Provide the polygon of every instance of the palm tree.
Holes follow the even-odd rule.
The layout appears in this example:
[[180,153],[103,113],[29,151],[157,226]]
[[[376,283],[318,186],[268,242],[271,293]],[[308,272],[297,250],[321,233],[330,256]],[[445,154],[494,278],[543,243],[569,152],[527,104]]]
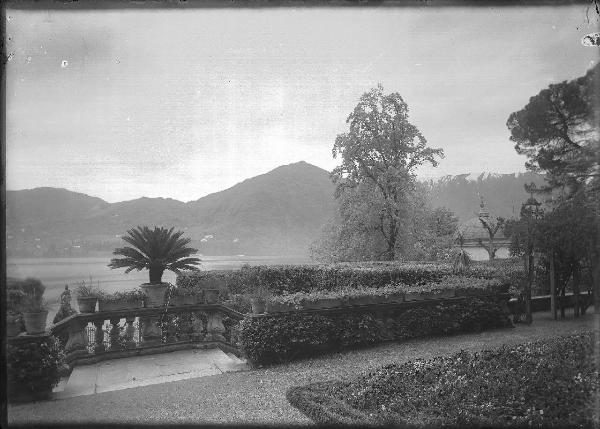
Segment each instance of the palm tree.
[[190,238],[181,238],[183,231],[173,232],[174,228],[168,229],[155,226],[153,230],[145,226],[127,230],[127,235],[121,238],[134,247],[115,248],[113,255],[123,256],[123,258],[113,258],[108,265],[111,269],[126,268],[125,274],[135,269],[139,271],[143,269],[149,269],[149,284],[162,284],[162,275],[165,269],[179,274],[181,270],[197,270],[201,259],[189,256],[197,252],[197,249],[187,247],[191,240]]

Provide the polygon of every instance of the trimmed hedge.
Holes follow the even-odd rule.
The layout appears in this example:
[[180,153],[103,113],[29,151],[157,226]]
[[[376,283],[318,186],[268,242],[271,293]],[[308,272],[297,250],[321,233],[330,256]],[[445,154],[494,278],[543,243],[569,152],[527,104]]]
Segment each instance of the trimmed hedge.
[[[215,282],[234,294],[251,293],[258,285],[267,287],[273,295],[291,294],[301,292],[307,293],[314,290],[325,291],[339,290],[343,288],[380,288],[392,283],[400,283],[413,286],[428,283],[439,283],[452,274],[451,264],[429,263],[400,263],[396,262],[380,263],[343,263],[327,265],[283,265],[243,267],[239,270],[223,271],[207,271],[187,272],[178,276],[176,283],[179,288],[202,290],[202,284],[211,281]],[[504,279],[505,275],[510,271],[502,266],[498,267],[479,264],[467,272],[463,276],[490,279],[497,278]]]
[[352,310],[319,313],[309,312],[294,312],[256,317],[247,317],[240,322],[239,333],[239,346],[246,357],[254,366],[288,361],[312,355],[325,351],[335,351],[377,343],[389,340],[400,340],[416,337],[432,335],[445,335],[512,326],[500,299],[469,297],[462,299],[432,302],[414,306],[397,306],[390,308],[375,307],[360,311]]
[[593,333],[587,332],[579,334],[472,353],[462,351],[451,356],[385,366],[367,375],[348,382],[317,383],[303,387],[294,387],[287,391],[288,401],[319,424],[382,424],[392,427],[437,427],[441,426],[462,427],[594,427],[594,400],[600,389],[600,380],[594,364]]
[[477,278],[451,275],[443,278],[438,282],[429,282],[421,284],[411,285],[400,283],[391,283],[379,288],[347,287],[335,290],[316,290],[308,292],[285,293],[271,297],[271,301],[275,303],[289,304],[301,308],[303,303],[316,301],[324,299],[340,299],[375,296],[382,297],[388,297],[395,294],[418,293],[428,293],[452,290],[459,296],[483,295],[508,292],[509,285],[498,279]]

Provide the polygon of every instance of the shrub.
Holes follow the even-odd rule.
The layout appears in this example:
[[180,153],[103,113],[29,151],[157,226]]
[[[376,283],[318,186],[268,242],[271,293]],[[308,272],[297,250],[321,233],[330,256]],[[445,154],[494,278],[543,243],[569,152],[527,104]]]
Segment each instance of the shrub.
[[33,278],[20,279],[12,278],[7,278],[8,302],[8,309],[16,313],[31,312],[38,312],[47,309],[47,303],[43,298],[45,287],[39,279]]
[[509,259],[496,259],[488,261],[481,261],[473,263],[467,275],[474,277],[479,277],[491,279],[494,278],[499,279],[509,287],[509,292],[515,297],[521,289],[521,285],[526,276],[522,260],[518,258],[511,258]]
[[472,259],[469,255],[465,250],[461,248],[456,254],[452,256],[453,261],[452,264],[452,269],[453,273],[459,274],[468,271],[472,263]]
[[223,302],[224,305],[242,314],[251,313],[251,305],[250,298],[245,294],[230,294],[229,299]]
[[22,310],[22,307],[25,295],[24,291],[20,288],[18,283],[14,279],[8,278],[7,281],[7,312],[14,314],[20,314]]
[[240,322],[239,340],[241,349],[251,363],[258,365],[288,361],[324,351],[334,351],[381,342],[387,340],[399,340],[417,336],[449,334],[512,326],[499,300],[470,297],[462,299],[411,307],[397,306],[387,310],[377,309],[363,310],[359,312],[351,309],[327,313],[293,312],[255,317],[247,317]]
[[132,290],[128,291],[109,293],[100,292],[98,295],[101,300],[107,302],[128,302],[132,303],[139,302],[145,299],[147,297],[140,288],[135,288]]
[[94,286],[92,278],[90,278],[89,284],[86,284],[85,280],[82,280],[75,289],[75,293],[77,297],[98,297],[102,295],[100,288],[100,284],[98,279],[96,287]]
[[291,389],[287,396],[291,403],[301,409],[318,423],[376,423],[404,427],[414,425],[424,426],[479,427],[487,426],[530,427],[593,427],[594,398],[598,394],[600,383],[594,364],[593,335],[588,332],[569,336],[472,353],[462,351],[451,356],[385,366],[367,375],[348,382],[322,383]]
[[231,271],[223,270],[216,270],[212,271],[189,271],[183,272],[176,277],[176,285],[172,289],[173,296],[188,295],[202,295],[206,289],[219,289],[219,301],[229,300],[229,293],[242,293],[239,284],[240,280],[238,275],[232,275]]
[[7,344],[7,359],[8,393],[9,400],[20,400],[27,396],[41,399],[60,381],[60,372],[64,364],[65,355],[59,340],[55,337],[51,336],[43,340],[24,343]]

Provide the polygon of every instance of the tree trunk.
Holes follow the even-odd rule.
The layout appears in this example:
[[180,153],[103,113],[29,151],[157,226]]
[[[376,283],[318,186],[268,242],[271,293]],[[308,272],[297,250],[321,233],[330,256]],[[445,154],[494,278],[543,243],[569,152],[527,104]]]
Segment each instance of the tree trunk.
[[162,283],[162,275],[164,271],[164,269],[161,263],[159,262],[155,262],[150,265],[149,272],[150,284],[158,284]]
[[554,319],[557,319],[557,288],[556,289],[557,282],[555,268],[555,256],[553,251],[550,257],[550,283],[551,305],[551,313]]
[[529,324],[532,323],[531,298],[532,293],[533,271],[534,260],[533,253],[533,249],[530,248],[528,251],[527,260],[527,281],[525,293],[525,308],[526,312],[525,319],[525,323]]
[[390,231],[389,236],[386,240],[387,245],[386,256],[386,260],[391,261],[395,260],[396,255],[395,254],[396,241],[397,235],[396,224],[396,220],[392,218],[390,221]]
[[489,246],[487,249],[489,257],[489,260],[494,260],[495,258],[496,249],[494,249],[494,242],[492,237],[491,237],[489,242]]
[[573,295],[574,317],[577,318],[580,316],[580,286],[581,272],[581,268],[578,262],[575,262],[573,270]]
[[565,319],[565,304],[566,286],[566,282],[562,287],[561,294],[560,305],[561,319]]
[[592,262],[591,271],[593,285],[592,289],[593,293],[594,307],[594,313],[600,315],[600,264],[596,262],[596,259],[592,258]]

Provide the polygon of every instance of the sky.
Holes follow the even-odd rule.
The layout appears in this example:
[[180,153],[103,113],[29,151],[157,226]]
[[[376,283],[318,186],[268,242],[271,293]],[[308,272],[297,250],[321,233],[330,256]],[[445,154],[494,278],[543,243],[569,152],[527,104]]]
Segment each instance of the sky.
[[408,104],[411,121],[419,128],[431,147],[442,147],[446,155],[437,168],[421,167],[417,174],[423,178],[483,171],[509,173],[525,171],[525,158],[516,154],[506,126],[507,117],[548,85],[581,76],[598,61],[598,48],[582,46],[581,37],[598,30],[599,16],[586,4],[560,7],[468,8],[315,8],[74,11],[6,10],[8,64],[6,68],[6,179],[8,191],[45,186],[60,187],[116,202],[142,197],[167,197],[189,202],[285,164],[303,160],[330,171],[338,164],[331,152],[336,136],[348,130],[346,120],[362,94],[381,83],[386,93],[398,92]]

